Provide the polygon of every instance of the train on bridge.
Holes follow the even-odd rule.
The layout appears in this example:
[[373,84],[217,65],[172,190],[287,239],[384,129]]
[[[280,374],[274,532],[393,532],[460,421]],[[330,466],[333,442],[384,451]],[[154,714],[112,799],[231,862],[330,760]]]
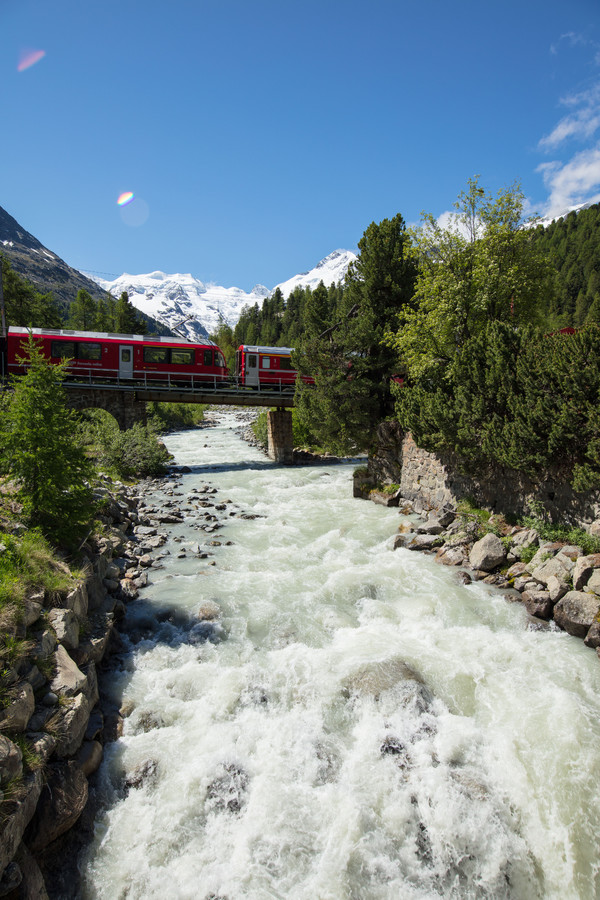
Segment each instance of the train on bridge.
[[[236,351],[234,373],[229,373],[222,350],[211,340],[195,343],[183,338],[117,334],[59,329],[9,327],[2,362],[2,375],[7,376],[24,374],[28,366],[27,349],[30,335],[46,360],[52,363],[68,362],[67,373],[69,378],[94,384],[116,383],[120,385],[135,383],[150,387],[159,385],[178,390],[213,390],[249,388],[257,390],[293,392],[298,374],[291,361],[292,348],[242,345]],[[305,382],[314,383],[313,378],[302,376]]]

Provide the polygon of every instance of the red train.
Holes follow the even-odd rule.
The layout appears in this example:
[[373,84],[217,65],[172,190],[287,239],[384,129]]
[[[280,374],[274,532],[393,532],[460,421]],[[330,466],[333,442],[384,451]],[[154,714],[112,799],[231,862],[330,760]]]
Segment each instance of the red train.
[[[264,388],[286,389],[293,390],[296,382],[297,370],[293,367],[291,359],[293,348],[261,346],[240,345],[235,355],[235,375],[241,385],[259,389]],[[301,376],[306,383],[314,384],[314,380],[306,376]]]
[[227,383],[228,371],[223,355],[218,346],[208,340],[203,343],[192,343],[180,337],[160,337],[32,328],[9,327],[7,339],[5,374],[22,374],[27,367],[19,359],[27,356],[26,351],[30,332],[47,360],[57,363],[66,358],[70,360],[69,375],[89,379],[105,379],[163,382],[190,387],[217,386]]

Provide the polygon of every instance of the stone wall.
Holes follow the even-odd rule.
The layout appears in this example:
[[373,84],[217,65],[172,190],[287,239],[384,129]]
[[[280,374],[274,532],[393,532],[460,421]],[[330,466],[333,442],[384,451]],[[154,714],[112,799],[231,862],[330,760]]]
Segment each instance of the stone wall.
[[534,480],[513,470],[499,466],[479,467],[476,472],[469,472],[465,461],[452,454],[438,455],[424,450],[416,445],[410,433],[404,433],[397,422],[383,422],[378,429],[376,448],[369,458],[368,469],[374,483],[397,483],[400,487],[400,496],[411,502],[416,512],[455,506],[461,500],[469,498],[478,506],[494,512],[520,517],[528,514],[541,504],[553,521],[560,521],[585,528],[600,517],[600,491],[577,494],[552,471],[540,473],[540,479]]

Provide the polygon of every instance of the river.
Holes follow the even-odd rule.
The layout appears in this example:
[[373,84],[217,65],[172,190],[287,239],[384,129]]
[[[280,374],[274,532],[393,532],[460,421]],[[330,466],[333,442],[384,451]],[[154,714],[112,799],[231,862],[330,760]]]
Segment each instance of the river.
[[[207,484],[218,490],[213,502],[228,503],[222,528],[209,536],[195,527],[196,518],[170,527],[169,553],[127,615],[136,638],[112,680],[113,697],[130,710],[121,739],[108,746],[99,776],[103,807],[82,867],[85,899],[156,900],[403,900],[407,898],[593,898],[600,895],[599,853],[600,664],[594,652],[564,633],[535,627],[520,603],[508,603],[502,592],[482,584],[460,585],[455,571],[435,564],[431,557],[390,546],[402,518],[397,511],[352,498],[352,464],[277,467],[238,437],[234,413],[223,413],[215,428],[169,435],[166,442],[177,462],[192,467],[175,488],[181,502]],[[208,640],[191,639],[190,618],[207,599],[217,603],[223,616]],[[181,549],[196,542],[213,555],[203,559]]]

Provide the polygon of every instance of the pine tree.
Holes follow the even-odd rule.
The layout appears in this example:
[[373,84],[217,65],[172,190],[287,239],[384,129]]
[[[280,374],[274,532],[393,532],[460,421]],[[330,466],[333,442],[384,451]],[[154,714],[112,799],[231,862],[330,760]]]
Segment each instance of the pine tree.
[[0,415],[0,467],[3,472],[17,479],[20,499],[31,524],[42,528],[46,535],[57,540],[68,539],[79,534],[89,518],[91,491],[84,481],[91,475],[91,466],[74,436],[76,429],[76,414],[67,409],[65,393],[61,383],[67,363],[57,365],[49,364],[30,335],[27,351],[29,368],[25,375],[17,377],[14,382],[14,390],[5,394]]
[[97,316],[96,302],[86,290],[80,289],[77,293],[75,300],[71,302],[69,310],[68,327],[75,330],[90,331],[94,328]]

